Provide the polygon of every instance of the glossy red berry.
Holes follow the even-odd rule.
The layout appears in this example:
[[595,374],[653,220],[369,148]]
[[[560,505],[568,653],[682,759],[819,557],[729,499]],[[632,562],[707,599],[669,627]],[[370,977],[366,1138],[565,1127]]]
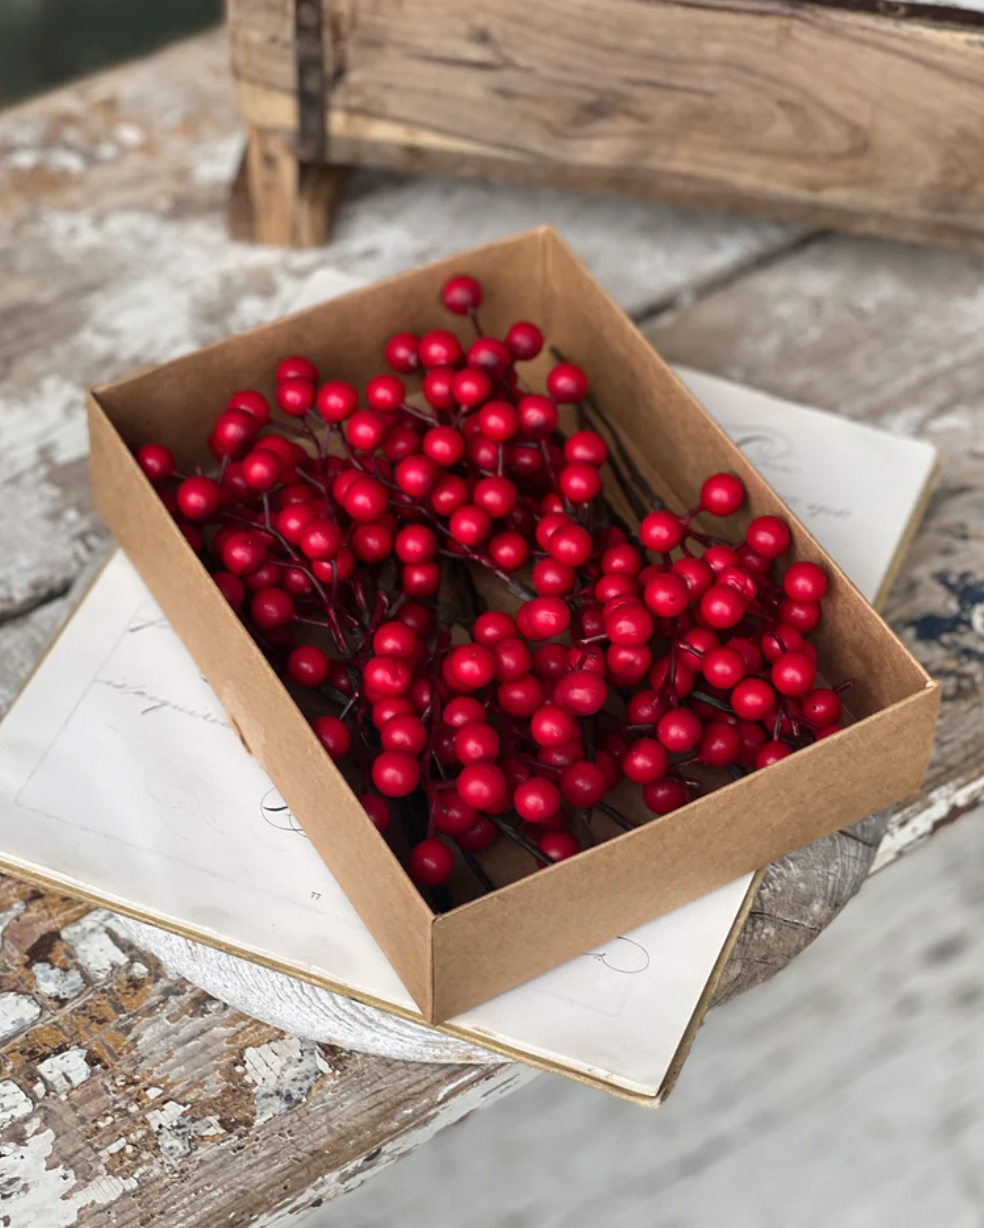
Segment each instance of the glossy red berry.
[[294,602],[291,596],[283,590],[275,587],[267,587],[255,592],[251,602],[251,614],[254,620],[261,629],[268,631],[287,625],[293,619],[295,610]]
[[360,452],[371,453],[381,446],[389,427],[383,415],[372,409],[364,408],[355,410],[349,417],[345,426],[345,434],[352,446]]
[[585,717],[600,711],[608,699],[608,689],[604,679],[594,672],[586,669],[575,669],[558,680],[553,697],[555,704],[566,709],[576,717]]
[[437,887],[446,884],[450,879],[454,869],[454,858],[449,848],[438,838],[428,838],[415,845],[410,852],[408,866],[411,877],[420,885],[426,887]]
[[279,407],[287,414],[294,417],[302,417],[315,405],[316,391],[315,385],[309,378],[290,378],[278,383],[276,391],[276,400]]
[[530,727],[532,738],[540,747],[555,747],[574,739],[577,729],[574,718],[570,711],[549,703],[537,709],[530,718]]
[[388,364],[395,371],[402,374],[409,374],[416,370],[419,364],[418,352],[420,340],[415,333],[408,332],[402,332],[393,335],[388,341],[385,348],[385,357]]
[[442,288],[441,297],[446,308],[457,315],[473,314],[483,301],[483,293],[481,285],[477,280],[467,275],[461,274],[450,278]]
[[517,406],[524,437],[533,440],[545,439],[557,428],[559,417],[556,402],[542,395],[530,394],[521,398]]
[[382,751],[374,761],[371,772],[373,783],[380,793],[387,797],[397,798],[406,796],[413,792],[420,780],[420,764],[415,757],[404,752],[394,751]]
[[463,350],[460,342],[454,334],[446,330],[435,330],[425,334],[420,340],[418,351],[419,361],[429,370],[440,368],[454,368],[463,358]]
[[793,748],[785,743],[778,741],[770,741],[761,746],[756,755],[755,762],[756,769],[761,769],[770,766],[793,753]]
[[583,369],[571,363],[560,363],[551,370],[547,378],[547,388],[550,395],[555,401],[562,403],[575,403],[584,399],[588,391],[588,381]]
[[745,660],[741,654],[729,646],[712,648],[703,658],[702,669],[704,676],[711,685],[724,690],[730,690],[741,682],[745,673]]
[[819,623],[822,613],[822,608],[819,602],[802,602],[796,601],[784,596],[779,603],[778,611],[781,619],[805,634],[814,629]]
[[514,620],[506,613],[502,611],[490,610],[484,612],[477,618],[472,631],[473,637],[476,642],[489,646],[502,639],[515,636],[517,628]]
[[581,846],[577,839],[572,833],[562,830],[548,832],[541,837],[537,843],[539,850],[549,861],[554,863],[566,860],[581,851]]
[[257,447],[242,460],[242,472],[244,480],[253,491],[268,492],[279,482],[286,468],[284,461],[275,453],[267,448]]
[[724,517],[732,515],[738,511],[744,503],[746,494],[744,485],[738,477],[729,473],[718,473],[706,479],[701,488],[700,505],[703,510],[715,516]]
[[794,602],[806,603],[819,602],[827,592],[828,582],[827,575],[818,564],[806,561],[792,563],[783,577],[783,591]]
[[328,679],[330,661],[323,650],[313,645],[301,645],[293,650],[288,658],[287,667],[289,674],[297,684],[306,687],[316,687],[321,685]]
[[679,575],[669,572],[656,575],[646,585],[643,596],[646,606],[657,616],[663,618],[676,618],[686,609],[690,602],[690,591],[685,581]]
[[818,729],[822,730],[839,723],[843,714],[843,704],[837,692],[828,688],[817,688],[805,694],[802,701],[803,716]]
[[816,665],[808,655],[802,652],[785,653],[772,666],[771,677],[772,683],[779,692],[787,696],[801,696],[813,689],[816,681]]
[[595,467],[586,463],[578,462],[565,465],[558,475],[558,484],[564,497],[574,504],[590,503],[600,495],[602,487],[601,476]]
[[385,832],[391,823],[391,814],[389,806],[383,798],[374,794],[364,794],[359,797],[359,801],[376,828],[380,832]]
[[456,782],[457,792],[463,801],[477,810],[494,813],[508,801],[508,789],[506,779],[502,771],[496,764],[485,762],[471,763],[464,767]]
[[419,717],[411,713],[396,713],[385,722],[380,730],[380,739],[383,750],[405,753],[415,757],[423,754],[428,742],[428,729]]
[[360,476],[350,484],[342,501],[345,511],[355,520],[361,522],[377,521],[386,510],[388,503],[387,491],[380,482],[368,476]]
[[503,712],[512,717],[520,719],[527,718],[542,705],[544,698],[544,688],[542,682],[531,674],[519,681],[499,684],[496,694],[496,701]]
[[738,717],[750,721],[764,721],[775,711],[776,704],[775,691],[766,680],[758,678],[749,678],[742,681],[735,687],[731,697],[731,706]]
[[681,781],[673,777],[665,777],[642,787],[642,798],[648,808],[658,815],[665,815],[685,805],[689,800],[689,794],[686,785]]
[[745,615],[746,601],[734,588],[717,584],[704,593],[700,601],[700,613],[706,624],[714,629],[726,629],[737,625]]
[[497,443],[505,442],[513,437],[518,431],[520,424],[518,412],[511,403],[504,401],[489,401],[478,410],[476,418],[481,432],[489,439]]
[[386,656],[375,656],[366,663],[363,673],[366,684],[379,696],[397,696],[405,694],[409,690],[412,680],[412,670],[407,661],[401,658]]
[[441,467],[428,455],[413,455],[404,458],[397,465],[394,476],[397,484],[404,493],[414,499],[422,499],[431,494],[441,477]]
[[742,740],[735,726],[721,721],[712,721],[703,729],[698,746],[698,758],[709,767],[724,768],[736,762],[741,753]]
[[161,444],[151,443],[138,448],[136,455],[137,461],[144,473],[152,483],[157,484],[172,476],[175,471],[175,463],[173,455],[170,449]]
[[197,476],[188,478],[177,489],[177,505],[184,516],[191,521],[203,521],[210,518],[219,510],[222,501],[220,489],[212,479]]
[[627,778],[637,783],[645,784],[663,777],[669,769],[669,760],[666,751],[661,743],[654,738],[644,737],[638,739],[630,745],[622,758],[621,765],[622,771]]
[[538,596],[521,607],[517,621],[520,629],[527,638],[537,640],[550,639],[563,634],[569,628],[571,613],[569,605],[557,596]]
[[334,762],[341,759],[348,753],[351,743],[351,734],[344,722],[335,716],[325,715],[314,718],[312,722],[312,727],[319,740]]
[[771,515],[765,515],[753,519],[746,532],[746,543],[755,554],[763,559],[770,560],[776,559],[788,550],[791,540],[789,528],[781,518]]
[[257,422],[259,429],[267,425],[271,417],[270,405],[266,398],[256,390],[241,390],[233,393],[227,404],[228,409],[241,409],[251,414]]
[[569,522],[558,527],[550,536],[547,548],[552,556],[560,562],[576,568],[586,563],[591,556],[593,546],[591,536],[582,526]]
[[492,527],[492,518],[484,508],[472,503],[459,508],[452,514],[449,524],[450,531],[455,540],[464,546],[471,548],[478,546],[489,537]]
[[453,649],[448,659],[451,673],[458,685],[467,690],[477,690],[494,680],[496,668],[496,658],[493,651],[481,644],[471,643]]
[[686,708],[678,708],[670,711],[661,717],[657,725],[657,737],[661,744],[671,753],[683,753],[693,750],[699,742],[702,726],[700,719],[695,713]]
[[275,376],[278,384],[293,379],[304,379],[310,381],[317,381],[318,373],[314,365],[307,357],[297,355],[283,359],[277,366]]
[[467,368],[455,374],[451,382],[451,387],[455,400],[462,406],[469,409],[477,407],[487,401],[492,391],[492,384],[490,378],[484,371]]
[[516,787],[513,804],[520,817],[531,823],[542,823],[548,821],[559,811],[562,799],[559,788],[544,777],[533,776]]
[[242,607],[246,591],[245,586],[240,578],[228,572],[222,571],[213,574],[213,579],[217,586],[233,609],[238,610]]
[[486,336],[478,339],[469,347],[466,356],[466,364],[470,367],[484,371],[493,378],[503,378],[511,365],[512,355],[507,346],[496,338]]
[[447,425],[442,425],[428,430],[422,441],[422,448],[425,455],[441,466],[447,468],[457,464],[464,458],[466,447],[466,440],[459,430]]
[[396,375],[383,374],[370,379],[366,388],[366,400],[371,408],[382,413],[390,414],[398,410],[405,400],[405,386],[402,380]]

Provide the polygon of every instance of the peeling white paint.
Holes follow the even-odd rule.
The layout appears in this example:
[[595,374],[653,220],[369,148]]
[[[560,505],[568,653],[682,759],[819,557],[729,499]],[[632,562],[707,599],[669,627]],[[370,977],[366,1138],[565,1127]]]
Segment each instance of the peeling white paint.
[[87,914],[77,922],[64,928],[61,932],[62,938],[73,947],[79,961],[90,975],[97,979],[107,976],[116,968],[123,966],[128,962],[128,958],[112,939],[105,927],[113,915],[106,910],[98,909]]
[[136,1178],[121,1178],[103,1173],[85,1182],[80,1182],[72,1170],[51,1162],[55,1143],[54,1131],[48,1129],[33,1134],[22,1144],[0,1145],[0,1188],[4,1198],[1,1221],[17,1228],[71,1228],[79,1222],[80,1212],[91,1206],[109,1206],[137,1186]]
[[11,922],[23,913],[26,907],[26,903],[22,900],[18,900],[10,907],[0,913],[0,942],[2,942],[5,929]]
[[14,1121],[27,1115],[33,1110],[33,1102],[21,1089],[17,1084],[10,1080],[0,1081],[0,1131]]
[[160,1108],[148,1111],[146,1117],[157,1138],[158,1145],[162,1154],[169,1159],[176,1160],[189,1155],[196,1140],[225,1133],[214,1114],[199,1118],[187,1116],[190,1106],[176,1101],[165,1101]]
[[38,990],[49,997],[64,1001],[70,1000],[82,993],[85,988],[85,980],[77,969],[62,969],[40,960],[31,967]]
[[293,1037],[284,1037],[244,1050],[245,1078],[255,1087],[256,1125],[260,1124],[293,1108],[304,1099],[323,1075],[330,1072],[330,1068],[321,1056],[316,1044]]
[[0,993],[0,1040],[12,1035],[33,1023],[40,1017],[42,1008],[33,998],[27,995],[10,991]]
[[920,800],[900,813],[883,839],[869,873],[875,874],[925,840],[955,811],[962,812],[984,797],[984,775],[964,783],[950,782],[937,788],[925,799]]
[[54,1094],[63,1094],[79,1086],[91,1076],[91,1070],[86,1059],[87,1051],[82,1048],[73,1048],[51,1056],[38,1063],[38,1070]]

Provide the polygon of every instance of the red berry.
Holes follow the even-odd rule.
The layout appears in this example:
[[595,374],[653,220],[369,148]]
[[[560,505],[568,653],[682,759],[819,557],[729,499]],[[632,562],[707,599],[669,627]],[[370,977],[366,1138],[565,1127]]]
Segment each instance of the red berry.
[[744,503],[746,495],[744,485],[737,476],[727,473],[718,473],[706,479],[701,488],[700,505],[703,510],[715,516],[724,517],[732,515],[738,511]]
[[381,697],[403,695],[409,690],[412,679],[411,667],[404,659],[390,656],[375,656],[366,663],[363,673],[366,684]]
[[401,577],[401,584],[404,592],[407,596],[417,599],[426,599],[434,596],[440,587],[441,571],[439,564],[434,561],[417,564],[409,564],[404,566]]
[[498,830],[490,820],[483,815],[479,815],[472,827],[465,832],[455,836],[456,842],[461,849],[469,851],[480,851],[494,843],[498,835]]
[[584,669],[577,669],[560,678],[555,688],[553,697],[555,704],[565,709],[577,717],[585,717],[600,711],[607,700],[608,692],[606,683],[597,673]]
[[254,390],[241,390],[233,393],[227,404],[228,409],[241,409],[249,413],[256,419],[259,429],[266,425],[270,422],[271,412],[269,403],[263,395]]
[[228,571],[238,576],[247,576],[259,570],[267,562],[268,552],[265,540],[259,534],[249,530],[231,534],[223,540],[221,551],[222,563]]
[[576,504],[592,502],[601,493],[602,481],[597,469],[589,464],[580,462],[566,465],[559,473],[558,482],[561,492],[569,501]]
[[791,538],[789,528],[781,518],[771,515],[763,515],[752,520],[746,532],[746,543],[755,554],[766,560],[772,560],[777,558],[788,550]]
[[347,726],[338,718],[334,716],[324,715],[315,718],[312,722],[312,727],[319,740],[333,761],[338,761],[348,753],[351,743],[351,735]]
[[316,519],[307,524],[302,530],[299,543],[302,552],[310,559],[329,561],[335,558],[344,543],[344,534],[338,525],[333,521],[325,519]]
[[495,700],[506,715],[520,719],[528,718],[542,705],[544,697],[544,686],[538,678],[531,674],[519,681],[499,684]]
[[827,590],[828,582],[825,571],[816,563],[804,561],[794,563],[788,568],[783,578],[783,591],[793,602],[806,603],[820,602]]
[[402,562],[414,564],[428,561],[436,557],[438,550],[437,536],[429,526],[420,524],[410,524],[400,529],[395,539],[395,549],[397,556]]
[[577,583],[577,575],[574,569],[551,558],[537,560],[532,570],[532,583],[537,595],[565,596],[573,591]]
[[458,696],[448,702],[443,711],[442,716],[443,722],[453,728],[460,728],[470,724],[481,722],[485,720],[485,706],[477,700],[469,696]]
[[366,388],[366,399],[369,405],[373,409],[386,414],[393,413],[400,408],[405,399],[405,386],[403,382],[398,376],[383,374],[370,379]]
[[508,800],[508,790],[505,776],[496,764],[485,762],[471,763],[464,767],[456,782],[457,792],[463,801],[477,810],[495,813]]
[[297,684],[307,687],[316,687],[321,685],[327,680],[330,662],[324,651],[313,645],[301,645],[293,650],[287,660],[287,670]]
[[668,510],[662,510],[648,513],[643,519],[640,526],[640,539],[646,548],[663,553],[667,553],[675,549],[683,541],[684,529],[680,519]]
[[479,545],[490,536],[492,525],[491,515],[482,507],[472,504],[457,509],[450,518],[449,526],[452,537],[462,545],[471,548]]
[[358,395],[356,389],[350,384],[340,381],[329,381],[319,389],[316,398],[316,408],[323,419],[330,424],[345,422],[358,408]]
[[310,360],[302,356],[291,356],[281,361],[276,368],[276,380],[278,384],[293,379],[303,379],[316,382],[318,375],[317,370]]
[[251,603],[251,615],[261,629],[268,631],[287,625],[294,618],[294,602],[290,595],[281,589],[273,587],[267,587],[256,592]]
[[454,870],[454,856],[443,842],[436,838],[426,838],[411,849],[408,861],[408,866],[411,877],[421,886],[430,887],[442,886],[448,882]]
[[643,786],[642,793],[643,800],[649,809],[659,815],[665,815],[685,805],[689,800],[688,790],[684,783],[673,777],[667,777]]
[[455,374],[451,382],[451,387],[455,400],[465,408],[474,408],[484,403],[492,393],[492,385],[491,381],[484,371],[467,368]]
[[481,284],[475,279],[467,275],[462,274],[453,277],[446,282],[441,291],[441,297],[446,309],[458,315],[473,314],[482,303],[483,295]]
[[551,639],[564,633],[569,628],[571,615],[570,606],[558,597],[550,596],[538,596],[521,607],[517,621],[520,629],[528,639],[540,640]]
[[508,330],[505,341],[508,348],[513,358],[518,361],[525,361],[532,360],[541,352],[544,340],[542,332],[536,325],[525,321],[514,323]]
[[374,654],[381,656],[390,656],[412,661],[421,643],[410,627],[396,619],[384,623],[378,627],[373,636],[372,645]]
[[511,352],[504,343],[495,338],[486,336],[478,339],[469,347],[466,356],[466,362],[469,367],[482,370],[494,378],[503,378],[513,362]]
[[574,718],[569,711],[551,704],[539,708],[531,715],[531,735],[538,746],[555,747],[571,740],[575,736],[577,729]]
[[456,731],[454,741],[454,750],[459,761],[462,765],[480,761],[494,761],[499,755],[499,739],[494,729],[484,721],[464,726]]
[[720,689],[729,690],[740,683],[745,673],[745,661],[741,654],[729,646],[715,647],[705,655],[702,664],[702,672],[709,683]]
[[438,831],[457,838],[470,830],[478,819],[478,811],[465,803],[456,793],[444,792],[434,812],[434,826]]
[[540,850],[548,860],[555,863],[567,859],[581,851],[581,847],[576,837],[567,831],[551,831],[542,836],[537,843]]
[[454,334],[446,330],[435,330],[425,334],[420,340],[418,351],[420,361],[429,371],[438,368],[453,368],[461,361],[463,354],[461,343]]
[[296,417],[302,417],[315,405],[316,391],[315,384],[308,378],[291,378],[278,383],[276,391],[276,400],[278,405],[286,414]]
[[530,673],[532,662],[531,652],[525,641],[517,637],[506,637],[495,642],[490,648],[496,661],[495,677],[498,682],[511,682],[520,680]]
[[569,522],[558,527],[550,536],[547,548],[552,556],[560,562],[576,568],[586,563],[591,556],[592,550],[592,542],[590,534],[582,526]]
[[429,404],[438,411],[450,413],[456,408],[457,404],[453,390],[453,381],[456,373],[452,367],[440,367],[428,372],[422,382],[422,389]]
[[571,363],[560,363],[551,370],[547,378],[547,388],[550,395],[559,403],[574,403],[583,400],[588,391],[588,380],[582,369]]
[[380,728],[380,741],[384,751],[401,752],[417,757],[422,754],[428,743],[428,730],[420,718],[412,713],[396,713]]
[[445,425],[430,428],[423,437],[422,448],[425,455],[442,467],[450,467],[459,463],[465,455],[466,445],[464,437],[461,432],[450,426]]
[[704,560],[692,557],[676,560],[671,567],[671,573],[678,575],[683,579],[688,588],[691,599],[696,599],[702,596],[714,583],[714,572]]
[[561,793],[557,786],[545,778],[534,776],[518,785],[514,795],[513,804],[520,817],[531,823],[542,823],[548,821],[559,811],[561,804]]
[[578,808],[591,808],[602,800],[609,787],[609,782],[603,770],[596,762],[581,760],[570,765],[561,772],[560,789],[565,802]]
[[634,782],[645,784],[663,777],[669,768],[669,760],[665,749],[655,738],[642,737],[631,744],[622,759],[621,766],[625,776]]
[[535,394],[530,394],[521,398],[517,406],[523,435],[526,439],[535,440],[546,439],[557,427],[559,419],[556,403],[547,397]]
[[664,747],[672,753],[683,753],[693,750],[699,742],[702,726],[699,717],[687,708],[677,708],[668,712],[660,718],[657,727],[657,737]]
[[823,729],[835,725],[840,721],[843,714],[843,704],[836,691],[826,688],[818,688],[807,693],[803,698],[802,705],[804,717],[818,729]]
[[568,465],[585,464],[598,469],[605,464],[608,458],[608,447],[604,440],[597,432],[590,430],[583,430],[572,433],[565,441],[563,451],[564,460]]
[[239,577],[223,571],[214,574],[213,579],[219,589],[230,605],[237,611],[241,608],[245,597],[245,586]]
[[510,403],[503,401],[488,401],[477,413],[477,421],[482,433],[488,438],[498,443],[507,441],[515,435],[520,425],[518,412]]
[[704,728],[699,742],[698,755],[701,761],[711,767],[723,768],[735,763],[741,753],[742,745],[741,737],[734,726],[723,721],[713,721]]
[[382,443],[389,428],[386,419],[373,409],[357,409],[348,418],[345,428],[346,437],[355,449],[368,453],[375,451]]
[[379,832],[383,832],[389,827],[391,820],[391,815],[389,806],[383,798],[374,794],[365,794],[360,796],[359,800],[367,814]]
[[242,464],[242,472],[244,480],[250,488],[256,491],[266,492],[270,490],[279,482],[286,467],[284,462],[277,454],[265,447],[257,447],[244,458]]
[[737,716],[748,721],[761,721],[767,719],[776,707],[775,692],[769,683],[759,678],[750,678],[740,682],[735,688],[731,697],[731,705]]
[[702,597],[700,603],[700,612],[703,619],[711,628],[724,629],[734,626],[745,616],[746,600],[733,588],[717,584],[708,590]]
[[820,602],[798,602],[784,596],[780,601],[778,609],[780,618],[802,632],[808,632],[814,629],[820,621],[822,610]]
[[217,484],[210,478],[195,476],[183,480],[177,491],[177,505],[184,516],[191,521],[203,521],[215,515],[222,503],[221,493]]
[[355,526],[350,538],[351,549],[357,559],[368,564],[379,564],[393,553],[393,538],[388,528],[382,523],[360,523]]
[[633,602],[626,602],[606,618],[606,631],[612,643],[623,646],[638,646],[647,643],[653,633],[653,620],[649,613],[641,603]]
[[151,443],[143,446],[137,450],[136,457],[139,465],[151,482],[156,484],[165,480],[173,475],[175,470],[175,462],[171,450],[164,445]]
[[394,696],[382,698],[373,704],[371,715],[372,721],[377,730],[382,730],[383,726],[395,716],[407,713],[414,714],[414,707],[412,701],[406,696]]
[[476,642],[489,646],[499,640],[516,635],[516,623],[507,613],[500,611],[491,610],[482,613],[476,620],[472,633]]
[[458,685],[468,690],[476,690],[490,683],[495,676],[496,660],[494,653],[484,645],[472,643],[460,646],[452,650],[448,659],[451,673]]
[[396,467],[395,476],[396,483],[404,493],[414,499],[422,499],[430,494],[441,476],[440,466],[428,455],[413,455],[403,458]]
[[385,512],[388,505],[387,492],[380,482],[368,476],[360,476],[349,485],[342,502],[345,511],[355,520],[361,522],[376,521]]
[[402,332],[392,336],[387,343],[385,349],[385,357],[388,364],[396,371],[403,374],[409,374],[416,370],[419,364],[418,354],[419,340],[416,334],[409,332]]
[[450,517],[456,509],[469,502],[470,493],[468,485],[464,479],[457,475],[447,475],[439,478],[431,491],[430,500],[433,510],[443,517]]
[[669,572],[654,576],[647,584],[644,591],[644,600],[649,609],[659,617],[670,618],[678,617],[687,607],[690,601],[690,591],[686,583],[679,575]]
[[416,758],[404,752],[392,751],[382,751],[373,762],[371,775],[374,785],[384,796],[396,798],[406,796],[413,792],[420,780],[420,765]]
[[778,741],[772,741],[764,744],[759,750],[755,759],[755,769],[761,769],[770,766],[793,753],[793,748],[785,743]]
[[816,679],[816,665],[809,656],[801,652],[785,653],[773,665],[771,673],[772,683],[779,692],[787,696],[803,696],[814,687]]

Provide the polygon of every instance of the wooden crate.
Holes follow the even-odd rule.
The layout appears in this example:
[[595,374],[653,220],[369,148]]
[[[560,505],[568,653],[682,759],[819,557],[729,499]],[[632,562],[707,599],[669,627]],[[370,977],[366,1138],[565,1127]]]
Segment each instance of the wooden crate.
[[887,4],[862,12],[857,1],[789,4],[771,0],[349,0],[228,0],[237,98],[251,135],[233,213],[238,227],[269,243],[323,242],[341,185],[338,168],[360,165],[542,183],[692,204],[750,211],[826,226],[932,241],[980,244],[984,232],[984,14],[950,7]]

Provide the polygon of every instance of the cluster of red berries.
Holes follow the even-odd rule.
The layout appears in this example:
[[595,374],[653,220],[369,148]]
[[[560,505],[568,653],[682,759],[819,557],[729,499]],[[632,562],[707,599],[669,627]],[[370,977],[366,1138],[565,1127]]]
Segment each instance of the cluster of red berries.
[[[209,444],[218,466],[212,474],[177,475],[172,454],[159,443],[139,448],[138,460],[220,588],[282,674],[321,706],[311,725],[328,753],[353,779],[364,807],[381,832],[398,813],[410,837],[409,871],[421,886],[445,885],[455,866],[454,847],[489,886],[475,853],[501,837],[515,840],[541,865],[580,852],[594,809],[629,827],[610,794],[625,781],[638,785],[648,810],[665,815],[723,779],[766,767],[841,727],[839,691],[817,685],[816,651],[804,636],[818,624],[828,578],[817,563],[795,562],[777,582],[772,571],[791,545],[787,524],[771,514],[751,520],[742,542],[730,543],[697,529],[696,516],[731,517],[747,497],[740,479],[724,472],[705,480],[697,507],[684,516],[669,511],[624,460],[620,440],[591,397],[584,371],[562,359],[547,374],[545,395],[529,391],[515,369],[543,352],[544,338],[534,323],[516,322],[502,340],[481,334],[477,314],[483,290],[473,278],[458,275],[442,291],[447,309],[472,321],[477,338],[467,345],[452,331],[396,334],[384,347],[390,372],[370,379],[364,393],[338,379],[321,382],[311,361],[289,357],[276,368],[276,419],[266,396],[255,390],[235,392],[215,422]],[[488,568],[519,603],[514,614],[487,608],[467,620],[444,617],[446,587],[471,587],[474,568]],[[643,511],[637,533],[618,520],[602,491],[607,466]],[[561,433],[560,405],[577,406],[578,430]]]

